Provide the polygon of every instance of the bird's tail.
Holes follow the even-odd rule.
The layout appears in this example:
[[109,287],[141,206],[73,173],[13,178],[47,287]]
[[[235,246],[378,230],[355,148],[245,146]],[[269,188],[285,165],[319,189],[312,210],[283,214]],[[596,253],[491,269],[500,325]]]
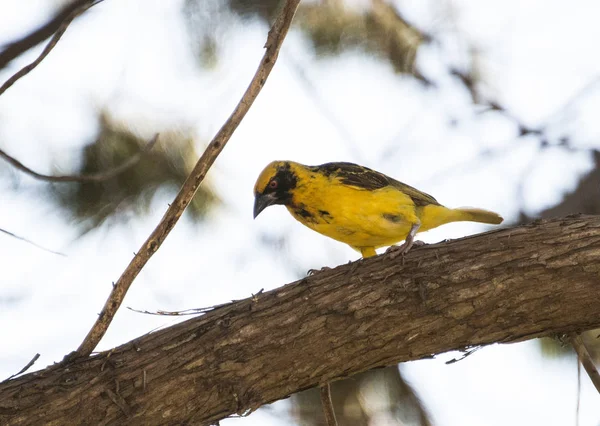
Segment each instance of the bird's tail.
[[420,216],[421,222],[420,231],[425,231],[447,223],[462,221],[470,221],[491,224],[498,224],[502,222],[504,218],[493,212],[481,209],[466,207],[454,209],[450,209],[440,205],[429,205],[424,207]]
[[476,208],[463,207],[463,208],[452,209],[453,221],[470,221],[489,224],[499,224],[504,220],[501,216],[494,212]]

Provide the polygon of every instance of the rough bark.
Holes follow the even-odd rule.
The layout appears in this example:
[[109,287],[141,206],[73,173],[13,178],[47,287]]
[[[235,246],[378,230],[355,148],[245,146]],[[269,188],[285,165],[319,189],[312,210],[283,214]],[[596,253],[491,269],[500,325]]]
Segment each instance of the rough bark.
[[600,216],[584,216],[556,219],[413,249],[404,259],[391,260],[385,255],[337,267],[254,297],[223,306],[204,315],[142,337],[110,351],[0,383],[0,424],[20,425],[105,424],[207,424],[236,413],[241,414],[304,389],[370,369],[474,345],[519,341],[540,336],[573,332],[600,326],[600,306],[597,296],[600,286]]

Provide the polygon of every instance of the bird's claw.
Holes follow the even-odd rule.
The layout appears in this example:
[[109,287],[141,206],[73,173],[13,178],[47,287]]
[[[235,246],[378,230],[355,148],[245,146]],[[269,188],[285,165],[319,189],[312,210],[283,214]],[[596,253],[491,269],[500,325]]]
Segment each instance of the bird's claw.
[[393,260],[399,256],[404,256],[407,251],[408,251],[407,244],[405,243],[399,246],[393,245],[388,248],[385,252],[385,254],[389,254],[389,258]]
[[319,272],[322,272],[327,270],[331,270],[332,268],[325,266],[319,269],[309,269],[307,273],[307,276],[311,276]]
[[385,254],[389,254],[389,258],[393,260],[399,256],[403,256],[413,247],[421,247],[427,244],[419,240],[410,242],[405,242],[399,246],[393,245],[388,248],[385,252]]

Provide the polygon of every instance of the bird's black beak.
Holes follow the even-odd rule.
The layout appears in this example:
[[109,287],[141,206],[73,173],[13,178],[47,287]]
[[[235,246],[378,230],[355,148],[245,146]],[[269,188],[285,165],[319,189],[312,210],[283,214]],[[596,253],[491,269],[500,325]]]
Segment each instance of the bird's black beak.
[[274,193],[267,194],[258,194],[255,196],[254,211],[254,219],[266,208],[276,203],[277,199]]

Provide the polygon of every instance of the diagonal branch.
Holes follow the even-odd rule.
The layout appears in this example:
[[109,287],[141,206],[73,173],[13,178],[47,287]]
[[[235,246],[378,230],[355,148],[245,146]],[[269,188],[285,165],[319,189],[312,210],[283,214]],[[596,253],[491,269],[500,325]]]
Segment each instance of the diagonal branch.
[[63,253],[59,252],[48,249],[24,237],[20,236],[2,228],[0,228],[0,232],[18,240],[22,241],[40,249],[47,252],[58,255],[63,256],[67,256]]
[[67,4],[50,20],[39,28],[20,39],[10,43],[0,52],[0,70],[4,68],[13,60],[28,50],[37,45],[51,36],[58,30],[61,25],[71,14],[74,10],[87,3],[93,3],[94,0],[76,0]]
[[584,368],[593,384],[598,392],[600,393],[600,374],[597,369],[593,361],[591,356],[579,334],[575,333],[571,333],[569,336],[569,339],[575,350],[578,356],[578,360]]
[[66,31],[71,22],[78,16],[94,5],[99,3],[104,0],[95,0],[93,1],[88,1],[79,3],[62,22],[54,35],[39,56],[31,63],[22,68],[5,82],[0,88],[0,96],[17,81],[37,67],[56,45],[62,36]]
[[151,150],[158,140],[159,134],[156,134],[140,151],[126,160],[121,164],[109,170],[97,173],[86,175],[57,175],[59,176],[41,174],[31,169],[4,151],[0,149],[0,158],[2,158],[17,169],[27,174],[36,179],[51,182],[101,182],[112,179],[122,173],[126,171],[138,163],[144,154]]
[[550,220],[481,234],[467,238],[417,248],[408,253],[403,262],[384,255],[342,265],[270,291],[219,307],[201,316],[146,335],[96,356],[80,358],[67,365],[56,365],[0,384],[0,423],[13,425],[112,424],[144,425],[211,424],[236,413],[245,414],[291,394],[375,368],[392,365],[466,347],[521,341],[542,336],[562,335],[600,327],[600,305],[597,301],[600,270],[600,216],[582,216]]
[[40,355],[39,353],[36,353],[30,361],[18,372],[10,376],[7,380],[9,380],[25,372],[39,359]]
[[248,111],[264,85],[276,61],[280,48],[289,29],[300,0],[286,0],[284,5],[269,32],[265,46],[266,50],[255,74],[237,106],[210,143],[188,177],[174,200],[170,205],[161,221],[141,247],[114,286],[102,310],[93,326],[77,350],[72,356],[87,356],[92,352],[104,335],[133,281],[151,257],[157,251],[177,222],[191,201],[208,171]]

